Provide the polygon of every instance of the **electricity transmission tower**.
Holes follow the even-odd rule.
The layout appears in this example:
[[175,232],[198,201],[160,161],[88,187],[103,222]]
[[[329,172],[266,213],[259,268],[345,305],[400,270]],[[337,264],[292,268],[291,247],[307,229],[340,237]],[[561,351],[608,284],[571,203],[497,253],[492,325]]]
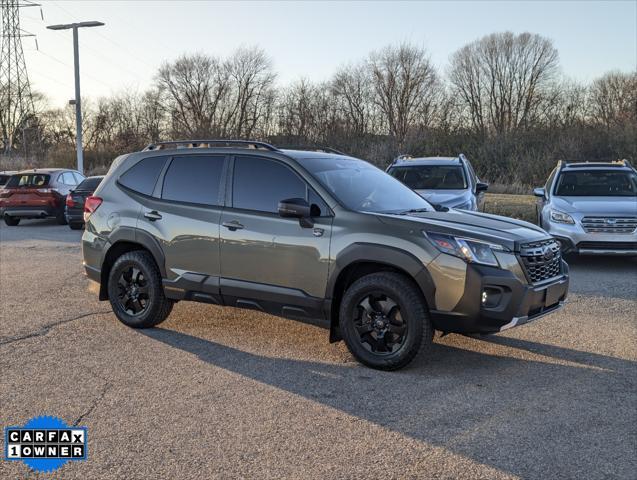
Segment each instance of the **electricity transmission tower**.
[[20,8],[40,6],[28,0],[0,0],[1,27],[0,32],[0,132],[4,153],[10,153],[19,133],[24,131],[35,112],[33,98],[27,72],[21,38],[35,36],[21,29],[19,12]]

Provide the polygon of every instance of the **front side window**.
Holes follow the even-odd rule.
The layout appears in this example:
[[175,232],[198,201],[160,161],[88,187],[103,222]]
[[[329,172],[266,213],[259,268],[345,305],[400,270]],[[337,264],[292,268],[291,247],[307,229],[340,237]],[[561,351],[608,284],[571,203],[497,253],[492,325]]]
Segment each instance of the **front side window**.
[[560,196],[595,196],[618,197],[633,197],[637,196],[637,176],[636,172],[611,170],[585,170],[577,171],[563,172],[559,175],[555,189],[555,195]]
[[189,156],[174,157],[167,170],[164,178],[162,192],[162,199],[187,203],[215,206],[221,205],[220,198],[220,188],[225,157],[217,156],[187,155]]
[[123,174],[119,178],[119,183],[124,186],[132,190],[145,195],[152,195],[157,179],[168,157],[148,157],[136,163]]
[[278,205],[281,200],[293,198],[301,198],[306,199],[307,191],[306,183],[288,167],[278,162],[258,157],[237,157],[234,166],[233,191],[232,200],[234,208],[274,213],[278,212]]
[[401,213],[413,210],[429,210],[433,211],[433,207],[427,201],[393,177],[365,161],[349,157],[327,157],[300,158],[301,163],[313,176],[326,189],[344,206],[350,210],[381,213]]
[[59,176],[58,181],[59,181],[65,185],[69,186],[73,186],[76,185],[75,179],[71,172],[65,172]]
[[78,172],[71,172],[73,176],[75,179],[75,184],[79,185],[81,183],[85,180],[86,177],[85,177]]
[[395,167],[390,170],[389,174],[396,178],[412,189],[417,190],[435,190],[439,189],[454,190],[467,188],[467,182],[463,168],[456,165],[452,166],[438,165],[421,165],[419,166],[401,166]]

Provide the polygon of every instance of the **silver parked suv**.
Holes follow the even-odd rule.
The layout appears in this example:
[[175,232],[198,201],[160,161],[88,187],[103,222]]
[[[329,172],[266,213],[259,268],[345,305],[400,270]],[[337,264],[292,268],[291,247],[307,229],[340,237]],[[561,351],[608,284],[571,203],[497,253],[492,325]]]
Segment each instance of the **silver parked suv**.
[[489,185],[479,180],[470,162],[465,155],[461,154],[456,157],[431,157],[413,158],[407,155],[398,156],[386,171],[399,180],[424,198],[430,203],[450,208],[474,211],[481,210],[484,199],[484,193]]
[[262,311],[281,316],[303,319],[328,327],[331,341],[344,339],[352,354],[367,366],[388,370],[402,367],[431,343],[434,330],[463,333],[495,333],[533,320],[560,308],[568,292],[568,267],[561,257],[558,243],[539,227],[506,217],[437,208],[392,177],[367,162],[341,154],[320,151],[282,150],[261,142],[203,140],[159,143],[116,159],[104,180],[85,204],[86,228],[81,242],[87,276],[100,283],[99,299],[110,300],[115,315],[125,324],[135,328],[151,328],[166,319],[175,301],[189,300]]
[[563,253],[626,255],[637,255],[637,173],[627,160],[613,162],[559,163],[549,176],[545,187],[534,189],[534,195],[538,197],[537,208],[539,225],[561,242]]

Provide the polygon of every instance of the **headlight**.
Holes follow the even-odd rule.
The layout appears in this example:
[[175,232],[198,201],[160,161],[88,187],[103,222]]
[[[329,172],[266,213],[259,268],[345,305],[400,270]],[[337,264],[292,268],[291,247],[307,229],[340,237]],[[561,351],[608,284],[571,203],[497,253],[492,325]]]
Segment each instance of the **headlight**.
[[558,223],[571,224],[575,224],[575,222],[572,217],[568,214],[557,210],[552,209],[550,212],[550,217],[551,221]]
[[460,237],[438,233],[424,232],[426,237],[430,239],[437,249],[444,253],[456,256],[470,263],[475,263],[493,266],[499,265],[493,251],[503,251],[507,250],[503,246],[475,239]]

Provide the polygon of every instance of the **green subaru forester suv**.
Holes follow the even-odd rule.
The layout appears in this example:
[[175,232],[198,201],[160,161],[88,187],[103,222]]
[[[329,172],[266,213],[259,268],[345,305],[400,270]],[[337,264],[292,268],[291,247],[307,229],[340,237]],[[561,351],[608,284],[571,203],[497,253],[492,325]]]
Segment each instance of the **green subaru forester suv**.
[[189,300],[255,310],[320,324],[328,328],[330,341],[344,340],[352,354],[368,367],[390,370],[403,367],[431,344],[434,331],[464,333],[495,333],[533,320],[561,308],[568,291],[568,266],[561,258],[559,244],[545,231],[529,223],[482,213],[460,211],[433,205],[394,178],[365,161],[329,150],[281,150],[263,142],[210,140],[156,143],[139,152],[118,156],[102,183],[85,205],[86,228],[81,242],[87,276],[100,284],[99,300],[110,300],[115,316],[133,328],[151,328],[166,319],[176,301]]

